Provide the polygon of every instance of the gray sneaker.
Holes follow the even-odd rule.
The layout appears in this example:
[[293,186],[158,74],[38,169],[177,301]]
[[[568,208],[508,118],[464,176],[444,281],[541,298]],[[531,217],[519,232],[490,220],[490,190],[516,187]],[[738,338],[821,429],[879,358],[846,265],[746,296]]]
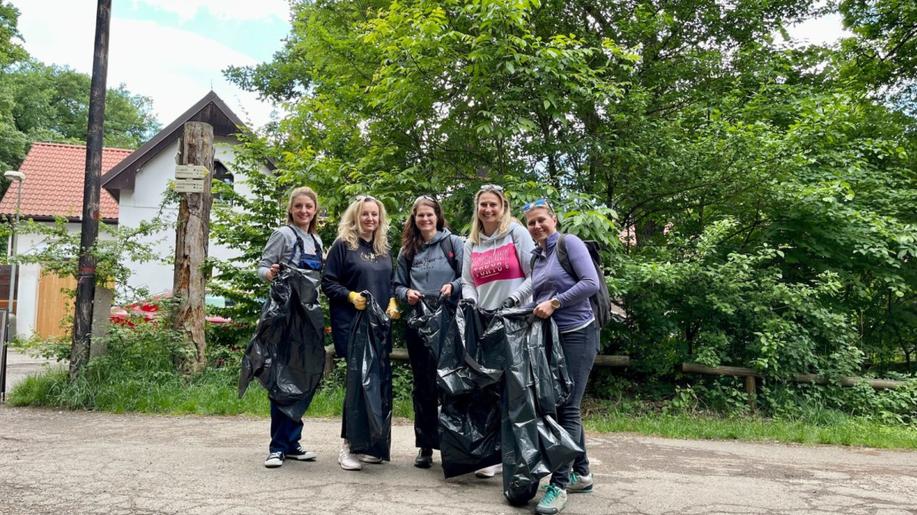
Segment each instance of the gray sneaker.
[[580,475],[575,472],[571,472],[569,476],[569,482],[567,486],[567,493],[590,493],[593,488],[593,479],[591,475],[592,474]]
[[567,499],[567,494],[565,490],[561,489],[553,484],[549,484],[543,496],[536,507],[535,512],[542,515],[553,515],[559,513],[565,506]]
[[372,464],[380,464],[383,462],[382,458],[366,454],[358,454],[357,456],[360,462]]

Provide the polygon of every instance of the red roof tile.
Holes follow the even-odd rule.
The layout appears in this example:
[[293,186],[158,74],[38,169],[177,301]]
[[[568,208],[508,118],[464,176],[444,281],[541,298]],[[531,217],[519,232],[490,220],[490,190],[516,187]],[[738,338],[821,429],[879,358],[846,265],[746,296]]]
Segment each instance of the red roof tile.
[[[31,147],[19,170],[26,175],[22,187],[20,214],[24,217],[45,217],[62,216],[74,220],[80,220],[82,215],[84,177],[85,173],[86,146],[80,145],[35,142]],[[100,199],[100,214],[102,219],[113,221],[118,219],[118,205],[114,198],[103,188]],[[130,154],[131,150],[112,148],[104,148],[101,173],[105,173]],[[17,187],[13,183],[0,202],[0,214],[10,214],[15,212]]]

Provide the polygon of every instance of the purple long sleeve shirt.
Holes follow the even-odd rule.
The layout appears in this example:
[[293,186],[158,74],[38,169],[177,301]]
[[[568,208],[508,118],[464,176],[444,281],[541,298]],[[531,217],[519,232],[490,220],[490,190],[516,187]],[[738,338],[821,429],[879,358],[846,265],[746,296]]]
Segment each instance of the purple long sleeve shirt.
[[566,273],[558,260],[555,250],[560,233],[556,232],[546,240],[546,249],[539,246],[532,252],[536,256],[532,275],[535,303],[541,303],[556,296],[562,306],[553,312],[553,318],[560,332],[567,332],[586,326],[594,317],[589,298],[599,291],[599,278],[587,248],[580,238],[569,234],[565,235],[565,244],[570,263],[579,280]]

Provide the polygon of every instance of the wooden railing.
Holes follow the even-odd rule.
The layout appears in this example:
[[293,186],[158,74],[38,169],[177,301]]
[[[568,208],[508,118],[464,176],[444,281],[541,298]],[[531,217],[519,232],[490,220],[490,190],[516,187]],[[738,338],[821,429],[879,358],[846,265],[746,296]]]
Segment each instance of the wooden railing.
[[[754,409],[757,401],[757,381],[766,377],[753,369],[743,367],[725,366],[711,367],[696,363],[682,363],[679,368],[684,373],[739,377],[743,377],[749,405]],[[895,389],[905,386],[907,382],[882,379],[870,379],[850,376],[831,379],[813,374],[796,374],[791,377],[794,382],[816,384],[838,384],[844,386],[852,386],[864,383],[875,389]],[[623,355],[597,355],[594,366],[605,367],[626,367],[632,365],[629,356]],[[408,361],[408,351],[403,348],[394,348],[390,354],[390,359],[398,361]],[[329,345],[326,350],[325,374],[331,372],[334,355],[333,346]]]

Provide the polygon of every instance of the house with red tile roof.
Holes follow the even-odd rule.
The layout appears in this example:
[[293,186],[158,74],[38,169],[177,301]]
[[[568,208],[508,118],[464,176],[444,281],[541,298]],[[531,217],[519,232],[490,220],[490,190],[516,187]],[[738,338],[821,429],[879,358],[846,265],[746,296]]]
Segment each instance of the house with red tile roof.
[[[174,177],[179,139],[185,121],[202,121],[214,126],[214,179],[230,183],[242,194],[249,190],[242,180],[236,181],[232,171],[238,132],[247,130],[244,124],[215,93],[211,91],[137,150],[107,148],[103,150],[100,208],[101,222],[134,228],[143,221],[155,218],[162,209],[165,220],[174,222],[176,208],[162,208],[163,197]],[[25,176],[21,193],[20,218],[51,223],[57,216],[68,219],[68,230],[79,233],[80,227],[86,155],[86,146],[39,142],[33,144],[20,168]],[[17,319],[16,334],[23,337],[35,334],[43,336],[62,334],[66,329],[60,327],[60,316],[72,315],[72,307],[65,306],[59,292],[60,288],[69,286],[67,279],[51,278],[41,272],[39,265],[23,265],[19,269],[14,310]],[[171,291],[173,275],[171,262],[174,254],[175,232],[173,227],[151,236],[144,241],[163,260],[152,263],[127,263],[131,276],[126,286],[131,290],[145,290],[152,294]],[[0,215],[14,213],[16,208],[17,186],[14,182],[0,201]],[[20,255],[44,244],[37,235],[20,234],[15,246]],[[211,243],[208,255],[223,259],[235,256],[235,251]],[[265,163],[264,172],[272,169],[271,163]]]

